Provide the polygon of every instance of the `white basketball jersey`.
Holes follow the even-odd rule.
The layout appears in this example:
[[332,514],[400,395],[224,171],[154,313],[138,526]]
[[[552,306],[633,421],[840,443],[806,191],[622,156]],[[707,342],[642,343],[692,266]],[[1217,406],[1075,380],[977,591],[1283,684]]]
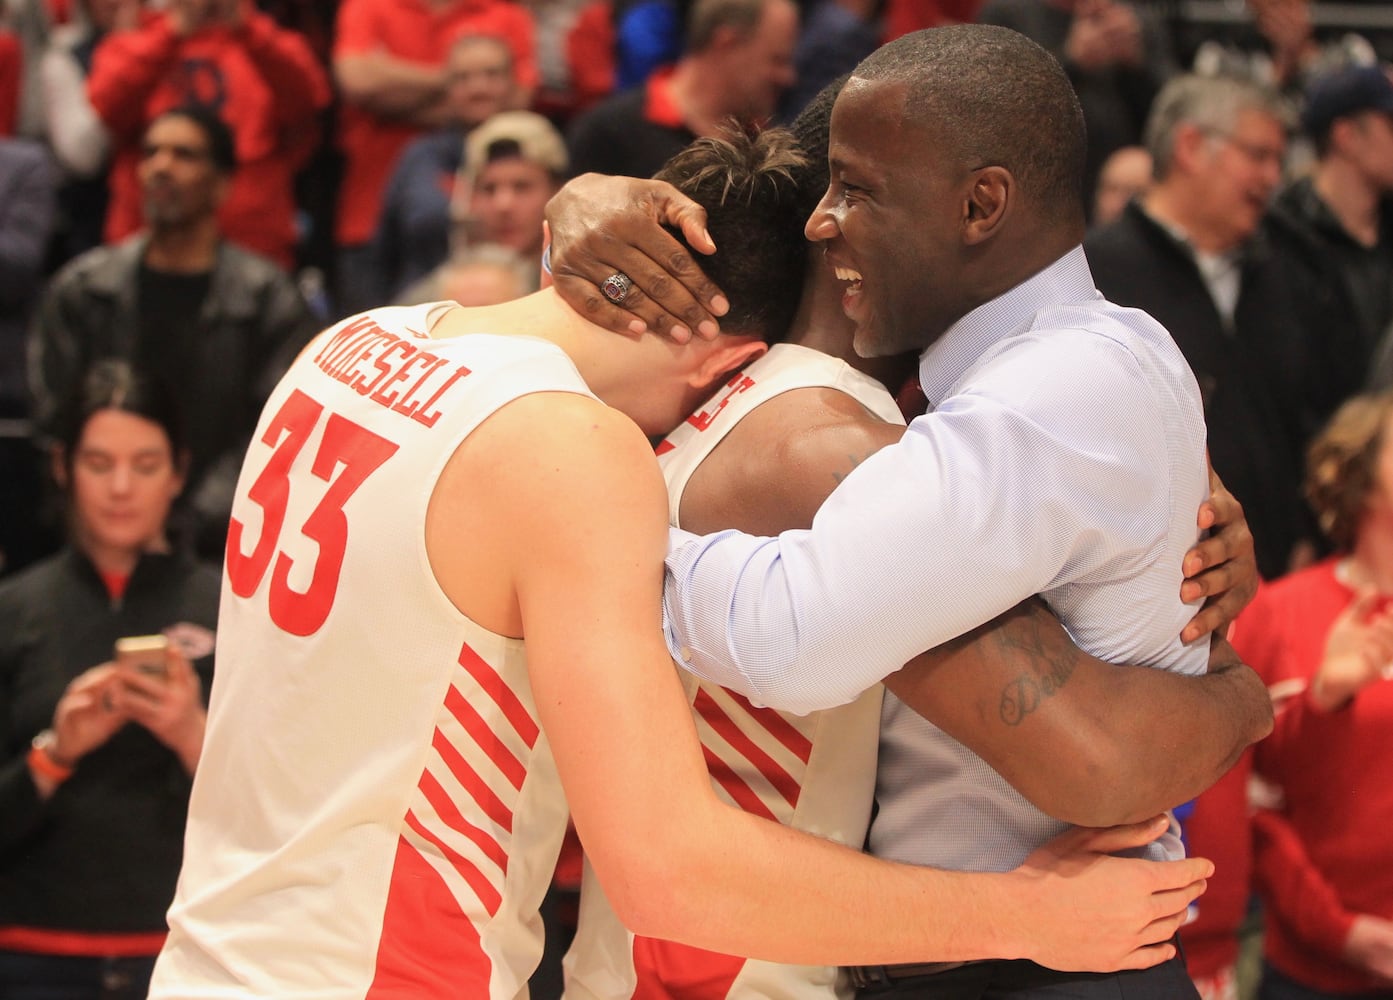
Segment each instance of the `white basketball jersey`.
[[[801,717],[754,706],[741,695],[682,673],[713,782],[720,797],[746,811],[861,849],[865,838],[873,799],[882,690],[879,684],[848,705]],[[585,869],[577,937],[566,959],[566,1000],[664,1000],[742,1000],[750,997],[821,1000],[852,995],[834,967],[784,965],[724,955],[629,934],[615,916],[588,864]],[[669,490],[670,520],[677,525],[683,491],[693,472],[739,421],[761,404],[793,388],[828,387],[849,394],[886,422],[904,423],[898,407],[882,385],[838,359],[797,345],[779,344],[749,366],[663,441],[657,449]]]
[[539,391],[589,392],[568,357],[536,339],[482,335],[430,340],[430,323],[451,304],[375,310],[332,327],[308,346],[268,401],[244,464],[234,501],[220,614],[217,678],[212,688],[206,744],[192,792],[183,868],[152,990],[152,998],[522,998],[542,949],[539,905],[553,871],[566,822],[566,807],[546,737],[539,729],[521,641],[490,633],[461,615],[435,582],[425,548],[426,507],[444,466],[462,440],[485,418],[518,396]]

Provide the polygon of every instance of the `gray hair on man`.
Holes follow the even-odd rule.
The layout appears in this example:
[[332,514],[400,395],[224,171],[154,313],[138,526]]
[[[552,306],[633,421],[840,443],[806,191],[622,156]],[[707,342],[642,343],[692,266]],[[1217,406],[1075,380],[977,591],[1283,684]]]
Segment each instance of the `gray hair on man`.
[[1277,93],[1269,88],[1246,80],[1229,77],[1210,77],[1187,74],[1176,78],[1167,83],[1154,100],[1145,130],[1144,144],[1152,156],[1154,177],[1159,180],[1165,179],[1173,164],[1177,128],[1189,124],[1207,134],[1218,136],[1231,132],[1243,111],[1256,111],[1275,119],[1290,129],[1290,112]]

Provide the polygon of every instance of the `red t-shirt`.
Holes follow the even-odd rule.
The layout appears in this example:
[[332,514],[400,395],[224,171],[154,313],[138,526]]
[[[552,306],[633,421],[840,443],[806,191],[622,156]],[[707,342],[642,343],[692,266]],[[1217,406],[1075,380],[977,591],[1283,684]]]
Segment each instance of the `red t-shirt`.
[[[345,0],[338,11],[334,58],[359,55],[380,49],[396,58],[434,67],[442,66],[454,41],[465,33],[493,35],[504,39],[512,50],[517,78],[525,88],[537,84],[533,16],[524,6],[511,0],[461,0],[435,7],[422,0]],[[400,153],[422,130],[412,124],[383,118],[346,102],[340,120],[339,143],[345,156],[344,173],[340,186],[336,238],[340,246],[357,246],[369,241],[375,229],[382,195]]]
[[14,134],[17,122],[22,71],[22,50],[18,39],[10,32],[0,29],[0,136],[10,136]]
[[316,115],[331,99],[328,77],[301,35],[279,27],[265,14],[249,12],[239,28],[210,27],[180,39],[166,14],[154,15],[139,29],[111,33],[96,49],[88,85],[89,99],[113,135],[115,151],[110,175],[111,199],[104,236],[113,243],[143,227],[142,197],[137,172],[144,129],[161,112],[190,102],[212,107],[229,126],[236,145],[238,166],[218,218],[227,239],[263,254],[289,269],[294,264],[295,226],[294,175],[317,139]]
[[1393,839],[1388,828],[1393,809],[1393,681],[1377,680],[1361,691],[1349,705],[1330,713],[1317,710],[1303,689],[1321,664],[1326,640],[1334,620],[1353,601],[1354,593],[1337,579],[1333,558],[1264,586],[1234,626],[1233,646],[1270,686],[1298,692],[1279,704],[1273,733],[1254,749],[1254,771],[1280,789],[1285,799],[1279,809],[1257,812],[1254,827],[1254,869],[1267,912],[1265,957],[1285,974],[1319,991],[1344,994],[1376,990],[1379,985],[1343,961],[1342,952],[1353,918],[1360,913],[1393,920]]

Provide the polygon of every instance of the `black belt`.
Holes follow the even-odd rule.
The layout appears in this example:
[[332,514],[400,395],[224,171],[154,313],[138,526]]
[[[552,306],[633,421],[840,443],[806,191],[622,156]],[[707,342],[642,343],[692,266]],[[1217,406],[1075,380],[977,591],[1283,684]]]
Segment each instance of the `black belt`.
[[872,966],[845,966],[851,985],[858,989],[887,985],[901,980],[934,975],[959,968],[971,963],[960,961],[958,962],[914,963]]

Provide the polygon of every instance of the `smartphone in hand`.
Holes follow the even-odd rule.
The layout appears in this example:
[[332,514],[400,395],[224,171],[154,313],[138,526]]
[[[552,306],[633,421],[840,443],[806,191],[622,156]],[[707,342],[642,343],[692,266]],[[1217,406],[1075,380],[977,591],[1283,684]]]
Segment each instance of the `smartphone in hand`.
[[168,678],[168,666],[166,655],[169,644],[168,639],[163,635],[146,635],[118,638],[115,644],[115,661],[121,667],[148,676],[156,677],[163,680]]

